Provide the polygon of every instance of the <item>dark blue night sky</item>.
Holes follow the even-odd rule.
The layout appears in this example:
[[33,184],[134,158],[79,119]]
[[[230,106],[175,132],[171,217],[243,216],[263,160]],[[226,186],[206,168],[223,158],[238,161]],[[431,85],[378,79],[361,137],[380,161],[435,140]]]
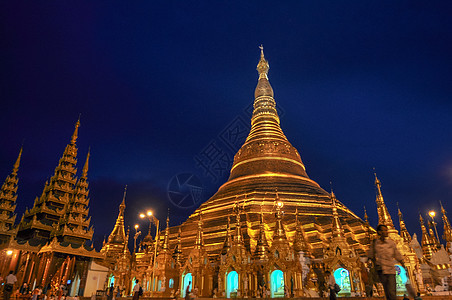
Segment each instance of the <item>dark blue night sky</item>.
[[[178,225],[203,201],[207,200],[228,177],[227,165],[246,135],[257,79],[258,45],[262,44],[270,66],[269,77],[280,109],[281,127],[291,143],[299,150],[310,177],[329,192],[331,180],[337,198],[362,218],[365,205],[372,225],[377,224],[373,167],[382,183],[383,195],[393,219],[397,223],[397,201],[402,211],[410,233],[420,233],[418,214],[433,209],[439,213],[439,200],[452,213],[452,31],[452,3],[448,1],[301,1],[137,1],[132,2],[100,1],[4,1],[0,4],[1,56],[0,178],[5,178],[10,172],[23,142],[24,149],[19,175],[17,220],[41,193],[45,182],[51,176],[81,114],[78,144],[80,172],[89,146],[91,154],[89,173],[92,221],[97,246],[112,230],[122,198],[124,186],[128,185],[126,223],[132,230],[140,212],[152,207],[162,221],[170,208],[171,225]],[[214,148],[217,156],[205,170],[200,163]],[[202,188],[202,195],[185,199],[190,185]],[[442,222],[437,218],[441,235]]]

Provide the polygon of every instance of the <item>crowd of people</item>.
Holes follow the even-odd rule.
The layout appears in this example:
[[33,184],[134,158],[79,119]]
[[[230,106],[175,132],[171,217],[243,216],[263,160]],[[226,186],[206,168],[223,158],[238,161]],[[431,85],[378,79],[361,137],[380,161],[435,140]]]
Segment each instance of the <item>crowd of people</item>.
[[0,283],[3,283],[3,300],[9,300],[13,297],[19,300],[64,300],[67,295],[67,288],[65,284],[60,284],[58,288],[52,288],[50,282],[47,286],[43,287],[39,285],[33,287],[29,284],[25,282],[18,288],[14,289],[17,279],[13,271],[10,271],[8,275],[3,280],[0,276]]

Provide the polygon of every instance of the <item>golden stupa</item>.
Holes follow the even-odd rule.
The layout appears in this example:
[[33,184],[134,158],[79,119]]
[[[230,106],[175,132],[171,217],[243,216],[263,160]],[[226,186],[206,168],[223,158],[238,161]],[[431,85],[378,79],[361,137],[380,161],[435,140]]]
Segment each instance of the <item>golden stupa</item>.
[[[228,231],[228,216],[236,216],[235,207],[240,207],[240,232],[243,237],[245,246],[250,253],[257,252],[256,246],[260,241],[260,222],[264,223],[265,235],[270,246],[278,230],[283,230],[291,247],[301,241],[296,241],[297,223],[297,215],[306,239],[304,243],[309,245],[309,251],[314,258],[323,256],[324,250],[330,243],[332,235],[333,211],[331,195],[323,189],[307,175],[306,169],[296,148],[288,141],[281,128],[274,98],[274,94],[268,78],[269,64],[265,58],[261,46],[261,55],[257,68],[259,77],[255,93],[254,108],[251,121],[251,130],[244,144],[235,155],[229,178],[210,199],[201,205],[181,226],[182,230],[181,239],[182,250],[188,250],[194,246],[197,235],[199,215],[202,215],[203,244],[211,259],[220,254],[226,240]],[[346,240],[358,255],[363,253],[366,242],[367,234],[365,222],[337,200],[337,212],[344,229]],[[282,228],[278,228],[278,219],[275,215],[277,208],[276,199],[283,204]],[[177,232],[175,227],[172,231],[172,242],[176,239]]]

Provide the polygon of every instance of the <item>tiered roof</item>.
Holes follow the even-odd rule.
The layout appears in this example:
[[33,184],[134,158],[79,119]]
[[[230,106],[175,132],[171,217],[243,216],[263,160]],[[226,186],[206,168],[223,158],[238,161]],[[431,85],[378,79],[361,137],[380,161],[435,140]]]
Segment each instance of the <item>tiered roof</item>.
[[121,256],[125,252],[129,253],[127,247],[128,241],[128,237],[125,233],[124,222],[124,212],[126,207],[125,202],[127,190],[127,187],[125,187],[122,201],[119,207],[119,211],[118,216],[116,220],[114,228],[109,236],[107,242],[103,246],[100,252],[106,256],[107,262],[114,264],[116,259]]
[[0,246],[7,243],[16,234],[17,230],[16,226],[14,224],[16,217],[15,210],[16,206],[18,183],[18,177],[17,175],[20,163],[23,148],[21,148],[17,159],[14,165],[11,173],[5,180],[0,190]]
[[83,166],[82,174],[75,187],[74,193],[67,206],[65,214],[61,217],[56,229],[53,233],[53,236],[55,236],[61,241],[69,242],[79,244],[83,244],[87,241],[92,239],[94,229],[90,225],[90,217],[88,217],[89,207],[89,191],[87,177],[90,152],[88,151],[84,167]]
[[43,245],[55,238],[58,242],[67,244],[82,245],[92,238],[93,233],[93,229],[89,226],[90,222],[88,215],[89,193],[87,177],[89,156],[89,152],[80,179],[77,180],[77,148],[76,143],[78,136],[78,131],[80,124],[80,120],[77,120],[73,134],[61,157],[52,177],[45,184],[44,188],[40,197],[36,197],[32,209],[27,209],[22,217],[17,234],[17,239],[19,243],[30,242],[34,245]]

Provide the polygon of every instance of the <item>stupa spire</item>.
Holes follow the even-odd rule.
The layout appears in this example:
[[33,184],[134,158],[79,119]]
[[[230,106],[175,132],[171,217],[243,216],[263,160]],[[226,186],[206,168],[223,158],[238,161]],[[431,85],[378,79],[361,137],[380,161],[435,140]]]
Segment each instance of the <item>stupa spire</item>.
[[166,227],[165,231],[164,240],[163,244],[162,249],[163,252],[167,252],[169,249],[169,211],[168,209],[168,213],[166,221]]
[[400,232],[400,234],[403,239],[406,243],[410,243],[412,239],[406,227],[405,222],[404,222],[402,213],[400,210],[398,203],[397,202],[399,220]]
[[366,224],[370,224],[369,223],[368,217],[365,205],[364,208],[364,219]]
[[230,217],[228,214],[227,219],[227,223],[226,238],[224,242],[223,247],[221,253],[223,255],[227,254],[227,253],[230,249],[232,245],[232,237],[230,225]]
[[443,239],[448,243],[452,243],[452,228],[450,223],[446,214],[446,212],[440,201],[443,223],[444,224]]
[[366,231],[366,235],[367,243],[371,244],[370,243],[371,241],[371,235],[370,224],[368,219],[367,210],[366,212],[366,208],[364,205],[364,215]]
[[341,224],[337,210],[337,199],[332,189],[331,191],[332,211],[333,218],[332,223],[332,236],[333,238],[338,237],[344,237],[344,231]]
[[421,214],[419,214],[420,226],[421,226],[422,234],[421,244],[423,253],[426,258],[429,259],[431,258],[434,251],[434,242],[429,235],[425,226],[424,221]]
[[276,225],[273,237],[273,244],[278,243],[287,243],[287,239],[283,224],[282,223],[282,209],[284,205],[284,202],[280,199],[277,189],[276,191],[275,198],[276,218]]
[[375,177],[376,193],[376,197],[377,209],[379,220],[379,224],[383,224],[387,226],[390,229],[395,229],[392,219],[386,206],[382,195],[381,188],[381,184],[376,174],[377,173],[374,173]]
[[126,255],[129,253],[128,245],[130,233],[130,228],[128,228],[126,234],[125,242],[124,245],[124,249],[123,254]]
[[122,244],[124,243],[126,238],[125,234],[124,223],[124,212],[126,207],[125,202],[127,190],[127,184],[124,189],[124,192],[122,201],[120,205],[119,206],[119,211],[118,216],[116,220],[114,228],[108,238],[108,243],[117,243]]
[[296,221],[296,231],[293,244],[293,247],[296,252],[298,252],[302,251],[307,252],[309,251],[309,247],[307,242],[305,233],[302,225],[299,220],[298,212],[298,208],[297,206],[295,215]]
[[266,237],[265,232],[265,227],[263,217],[262,204],[261,206],[260,217],[259,230],[256,247],[253,255],[254,259],[262,261],[266,261],[268,258],[269,248]]
[[180,265],[182,261],[182,253],[181,248],[182,250],[181,237],[181,226],[179,226],[177,239],[177,243],[174,249],[173,254],[173,259],[175,260],[176,264]]
[[236,225],[235,230],[234,243],[239,245],[243,244],[243,239],[241,231],[240,211],[240,206],[237,201],[234,208],[236,213]]
[[198,226],[197,235],[195,243],[195,248],[199,249],[202,248],[204,243],[203,242],[202,225],[202,212],[200,212],[199,215]]
[[433,243],[435,248],[438,249],[441,247],[439,242],[434,233],[434,226],[431,220],[428,220],[429,234],[431,239]]

